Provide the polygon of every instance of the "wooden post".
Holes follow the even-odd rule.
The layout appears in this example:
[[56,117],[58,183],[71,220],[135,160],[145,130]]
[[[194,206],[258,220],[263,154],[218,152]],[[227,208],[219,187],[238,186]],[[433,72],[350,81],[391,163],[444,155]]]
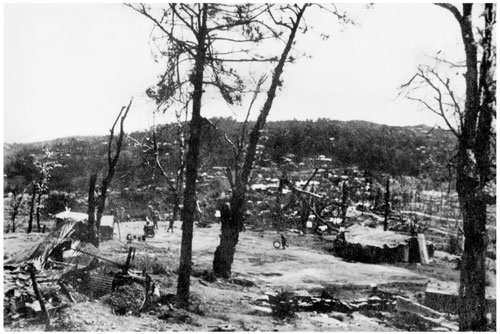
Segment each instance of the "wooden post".
[[430,261],[429,260],[427,249],[426,241],[425,239],[425,235],[421,233],[420,232],[417,236],[418,240],[420,256],[420,262],[425,265],[429,264]]
[[132,253],[134,250],[134,256],[135,254],[135,248],[133,247],[129,247],[127,258],[126,262],[123,268],[124,274],[127,274],[128,271],[130,266],[130,262],[132,257]]
[[145,309],[149,304],[150,295],[149,293],[151,285],[151,278],[150,276],[146,274],[145,277],[145,300],[143,305],[141,308],[141,310]]
[[30,265],[28,270],[29,270],[30,275],[32,282],[34,292],[37,299],[39,303],[41,308],[42,314],[44,316],[46,323],[46,330],[50,330],[50,326],[51,326],[50,322],[50,317],[45,305],[45,303],[43,299],[43,297],[39,289],[35,273],[35,269],[33,265]]
[[390,206],[389,208],[390,200],[390,178],[388,177],[386,181],[385,201],[384,223],[384,231],[387,231],[388,227],[388,218],[390,211]]
[[72,295],[70,293],[66,286],[62,281],[58,281],[59,286],[60,286],[63,293],[67,296],[70,301],[70,302],[74,303],[76,302]]

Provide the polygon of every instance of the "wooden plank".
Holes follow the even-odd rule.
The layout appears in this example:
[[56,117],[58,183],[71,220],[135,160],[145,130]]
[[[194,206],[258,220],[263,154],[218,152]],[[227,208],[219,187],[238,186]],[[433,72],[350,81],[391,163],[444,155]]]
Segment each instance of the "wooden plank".
[[441,313],[430,308],[417,303],[405,298],[396,295],[396,310],[420,315],[421,316],[431,318],[442,318],[444,315]]
[[425,265],[429,264],[429,258],[427,250],[427,247],[425,239],[425,235],[421,233],[419,233],[418,235],[417,233],[417,238],[419,246],[420,258],[420,262]]

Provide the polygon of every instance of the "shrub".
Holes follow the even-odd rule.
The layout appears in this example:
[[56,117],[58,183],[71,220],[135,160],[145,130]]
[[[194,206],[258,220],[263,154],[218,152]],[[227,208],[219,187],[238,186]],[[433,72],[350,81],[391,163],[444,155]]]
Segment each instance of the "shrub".
[[280,319],[295,318],[295,313],[298,309],[297,301],[293,299],[293,294],[287,291],[283,291],[279,293],[274,297],[270,297],[270,300],[272,312],[275,317]]

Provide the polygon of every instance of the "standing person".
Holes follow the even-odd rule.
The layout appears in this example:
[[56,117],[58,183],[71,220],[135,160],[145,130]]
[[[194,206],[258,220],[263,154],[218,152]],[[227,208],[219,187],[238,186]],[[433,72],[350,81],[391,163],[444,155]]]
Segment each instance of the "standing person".
[[279,235],[281,236],[281,240],[282,248],[285,249],[288,245],[287,246],[287,241],[284,235],[283,234]]
[[171,231],[173,234],[174,222],[175,217],[173,211],[170,215],[169,220],[169,225],[167,231],[167,232]]
[[173,234],[174,221],[173,217],[171,217],[169,222],[169,226],[168,227],[167,232],[171,231]]
[[160,214],[158,210],[154,209],[153,211],[152,218],[154,227],[157,231],[158,228],[158,226],[159,216]]
[[120,209],[119,217],[120,223],[126,221],[126,212],[124,207],[122,206]]

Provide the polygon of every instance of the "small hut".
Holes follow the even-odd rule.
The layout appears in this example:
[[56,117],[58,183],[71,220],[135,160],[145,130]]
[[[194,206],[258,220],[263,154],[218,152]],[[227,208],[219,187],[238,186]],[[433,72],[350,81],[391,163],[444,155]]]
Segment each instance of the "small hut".
[[[88,215],[85,213],[76,212],[68,211],[64,211],[55,215],[56,221],[56,227],[59,227],[66,220],[73,220],[78,222],[75,228],[75,235],[84,235],[87,233],[87,229]],[[110,215],[105,215],[101,217],[100,234],[100,240],[109,240],[113,239],[114,231],[114,216]]]

